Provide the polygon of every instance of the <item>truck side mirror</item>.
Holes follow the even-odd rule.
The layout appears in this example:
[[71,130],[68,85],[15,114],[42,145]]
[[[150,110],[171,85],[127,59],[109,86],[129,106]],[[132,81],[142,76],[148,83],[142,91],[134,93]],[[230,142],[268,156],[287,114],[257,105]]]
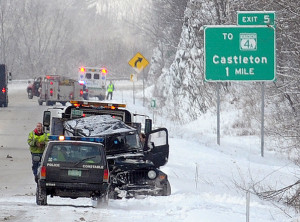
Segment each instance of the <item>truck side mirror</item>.
[[145,119],[145,134],[146,134],[152,131],[152,120],[150,119]]
[[49,127],[50,125],[51,116],[51,112],[49,111],[44,111],[43,119],[43,123],[44,127]]

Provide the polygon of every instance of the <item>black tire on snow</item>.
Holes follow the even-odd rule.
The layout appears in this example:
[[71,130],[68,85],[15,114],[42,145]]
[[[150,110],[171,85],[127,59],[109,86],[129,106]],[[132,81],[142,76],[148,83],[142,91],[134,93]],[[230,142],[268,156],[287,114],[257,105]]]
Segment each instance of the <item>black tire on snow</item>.
[[96,208],[104,208],[108,206],[108,202],[109,198],[108,199],[108,194],[106,194],[100,197],[98,196],[95,196],[91,198],[93,202],[93,207]]
[[103,101],[101,100],[105,100],[105,96],[101,95],[99,97],[98,95],[98,100]]
[[54,102],[50,101],[46,101],[46,106],[53,106],[54,104]]
[[36,204],[39,205],[47,205],[47,197],[46,190],[42,188],[41,187],[39,182],[37,183],[36,198]]

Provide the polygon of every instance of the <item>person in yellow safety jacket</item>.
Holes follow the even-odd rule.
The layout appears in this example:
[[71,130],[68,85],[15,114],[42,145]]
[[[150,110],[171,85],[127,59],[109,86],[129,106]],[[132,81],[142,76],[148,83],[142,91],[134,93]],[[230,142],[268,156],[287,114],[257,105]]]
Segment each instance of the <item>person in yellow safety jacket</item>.
[[28,141],[28,143],[32,158],[32,169],[35,179],[36,183],[37,181],[37,176],[36,178],[38,168],[40,164],[40,163],[43,153],[48,141],[49,141],[48,136],[47,134],[43,132],[43,127],[42,123],[37,123],[37,125],[35,129],[29,133],[27,143]]
[[110,83],[107,88],[107,95],[106,99],[108,100],[108,99],[110,95],[110,100],[112,100],[113,93],[114,89],[114,85],[111,80]]

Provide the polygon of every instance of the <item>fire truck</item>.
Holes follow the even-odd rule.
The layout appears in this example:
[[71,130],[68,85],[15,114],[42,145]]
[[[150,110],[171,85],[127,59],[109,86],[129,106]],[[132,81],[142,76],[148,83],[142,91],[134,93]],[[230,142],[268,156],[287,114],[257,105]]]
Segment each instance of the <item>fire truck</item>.
[[48,107],[49,106],[53,105],[57,102],[62,103],[60,104],[64,105],[69,101],[75,99],[88,99],[88,92],[85,85],[75,80],[66,78],[58,75],[48,75],[43,78],[43,79],[41,83],[40,94],[40,96],[38,100],[39,105],[42,105],[44,101]]
[[78,77],[79,81],[87,86],[89,93],[89,97],[96,97],[100,100],[104,100],[105,99],[106,91],[106,81],[107,69],[103,67],[80,67]]
[[[8,90],[7,86],[8,82],[8,77],[6,67],[6,65],[2,64],[0,64],[0,96],[0,107],[5,106],[3,107],[7,107],[8,105]],[[10,76],[9,76],[11,79],[11,74],[9,73]]]

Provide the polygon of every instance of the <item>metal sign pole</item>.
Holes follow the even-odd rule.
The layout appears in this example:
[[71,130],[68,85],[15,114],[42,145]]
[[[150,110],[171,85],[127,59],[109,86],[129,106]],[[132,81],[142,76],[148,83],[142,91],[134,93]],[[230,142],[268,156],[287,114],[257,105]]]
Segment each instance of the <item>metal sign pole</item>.
[[220,145],[220,84],[218,81],[216,89],[217,91],[217,144]]
[[145,89],[144,85],[145,75],[144,68],[142,72],[143,74],[143,108],[145,105]]
[[249,222],[250,210],[250,194],[249,189],[246,193],[246,222]]
[[264,157],[264,109],[265,101],[264,103],[265,91],[265,86],[264,82],[262,82],[261,87],[261,101],[262,99],[261,108],[261,156]]
[[133,80],[133,104],[135,104],[135,85]]

